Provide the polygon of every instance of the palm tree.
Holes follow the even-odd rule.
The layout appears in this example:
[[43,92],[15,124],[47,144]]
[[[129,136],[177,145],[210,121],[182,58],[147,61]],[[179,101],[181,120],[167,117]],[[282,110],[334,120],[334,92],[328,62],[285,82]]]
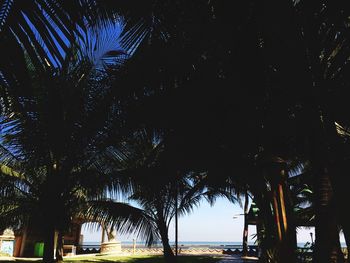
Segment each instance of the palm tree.
[[[129,200],[136,204],[136,206],[145,215],[144,218],[154,227],[152,232],[161,240],[164,250],[164,255],[167,261],[174,261],[174,254],[169,243],[169,239],[168,235],[170,223],[177,215],[181,216],[192,211],[194,207],[199,205],[200,201],[204,198],[213,204],[218,196],[224,196],[233,202],[236,201],[234,190],[225,183],[220,185],[213,185],[206,172],[196,172],[192,171],[182,172],[176,169],[177,161],[168,159],[166,133],[164,132],[145,128],[137,131],[129,138],[114,148],[111,160],[118,168],[122,177],[130,179],[133,189],[131,194],[127,195]],[[114,224],[117,228],[121,225],[118,220],[113,218],[113,209],[103,205],[104,208],[96,207],[96,210],[91,209],[91,214],[110,224]],[[147,238],[147,244],[150,246],[155,239]]]
[[[26,74],[26,60],[30,60],[33,66],[39,71],[44,71],[53,66],[62,65],[65,59],[65,55],[69,50],[70,46],[74,43],[76,35],[79,35],[78,29],[81,27],[85,28],[85,21],[91,22],[99,17],[98,12],[94,12],[89,7],[88,1],[71,1],[68,5],[62,1],[23,1],[2,0],[0,3],[0,35],[1,55],[3,58],[0,65],[0,76],[1,86],[5,85],[14,86],[18,82],[31,81]],[[4,94],[3,90],[1,95],[5,98]]]
[[[217,1],[164,1],[144,1],[138,12],[130,8],[130,17],[144,17],[123,40],[130,50],[134,39],[143,39],[148,32],[148,41],[143,41],[143,52],[136,52],[129,74],[144,72],[137,78],[133,78],[130,87],[136,87],[134,110],[131,115],[134,123],[173,129],[169,144],[177,156],[181,152],[182,160],[178,160],[182,168],[194,167],[219,173],[228,173],[235,178],[251,172],[247,166],[255,166],[255,156],[261,154],[281,156],[288,160],[298,156],[311,161],[314,168],[318,213],[318,248],[327,247],[326,241],[336,244],[336,211],[348,237],[348,220],[343,208],[348,196],[340,175],[349,171],[346,163],[347,153],[345,139],[337,135],[335,120],[346,126],[349,122],[345,106],[347,75],[347,11],[344,6],[327,2],[325,6],[314,2],[296,1],[294,6],[290,3],[279,3],[277,8],[271,3],[249,1],[242,4],[234,10]],[[13,66],[14,54],[22,54],[22,49],[17,40],[22,39],[27,55],[35,66],[38,57],[44,62],[42,51],[37,55],[31,48],[34,34],[18,32],[15,38],[12,33],[19,28],[29,30],[24,22],[21,27],[14,26],[14,30],[1,35],[4,44],[17,41],[5,55],[0,77],[10,83],[16,83],[11,72],[25,72]],[[59,60],[59,55],[52,46],[47,61]],[[232,161],[248,160],[248,165],[238,164],[239,168],[232,169]],[[327,220],[321,211],[327,209],[333,214],[332,220]],[[1,19],[8,11],[10,1],[2,1],[4,7]],[[260,179],[250,181],[253,189],[259,188]],[[269,192],[257,190],[254,195],[265,197]],[[126,1],[118,1],[123,10],[128,10]],[[40,29],[41,18],[36,27],[41,37],[45,35]],[[24,11],[31,21],[35,20],[29,13],[33,8]],[[261,177],[261,172],[253,172],[255,178]],[[28,76],[23,75],[15,77],[28,80]],[[50,1],[40,1],[44,7]],[[12,89],[8,89],[8,93],[16,95]],[[51,16],[63,12],[50,13],[46,11]],[[45,44],[52,34],[47,34]],[[221,92],[213,92],[212,86]],[[329,255],[319,257],[328,260]],[[328,200],[324,205],[319,200]],[[17,92],[27,89],[23,86]],[[33,38],[29,42],[25,36]],[[33,44],[39,50],[40,45]],[[269,213],[267,204],[265,213]],[[116,5],[109,1],[111,7]],[[331,251],[317,249],[321,252]]]
[[[124,3],[112,4],[97,0],[92,1],[88,0],[78,1],[73,0],[69,2],[49,0],[32,0],[26,1],[0,0],[0,25],[1,55],[3,59],[0,66],[1,72],[1,80],[10,83],[14,80],[11,76],[9,70],[25,70],[24,53],[28,54],[29,58],[37,70],[45,70],[53,65],[57,66],[63,64],[65,60],[65,55],[69,50],[71,45],[75,42],[77,37],[83,37],[81,30],[93,26],[113,22],[121,18],[121,13],[126,12],[126,8],[132,11],[134,9],[132,4]],[[21,74],[16,74],[16,77],[21,77]]]
[[[170,261],[175,256],[170,246],[168,236],[169,226],[177,210],[180,215],[191,210],[194,206],[199,204],[200,196],[202,193],[199,191],[193,191],[193,187],[189,178],[183,179],[180,182],[174,181],[166,183],[159,180],[160,179],[157,175],[157,182],[153,179],[151,183],[147,183],[147,180],[142,180],[137,190],[130,196],[130,200],[136,201],[149,216],[156,226],[163,245],[165,258]],[[192,196],[188,196],[190,192]],[[178,206],[176,206],[177,202],[178,199]]]
[[348,51],[345,47],[349,39],[346,33],[348,26],[344,24],[350,11],[342,3],[336,4],[327,2],[324,6],[318,3],[300,3],[296,7],[299,30],[304,33],[301,41],[305,44],[306,64],[309,68],[308,95],[310,99],[305,102],[309,120],[307,124],[310,144],[312,149],[309,154],[314,173],[314,181],[316,217],[316,229],[315,260],[319,262],[343,262],[343,256],[340,250],[338,227],[339,223],[343,224],[343,228],[347,228],[346,216],[343,212],[343,199],[347,199],[348,195],[342,185],[342,175],[348,170],[343,164],[347,156],[347,142],[339,135],[335,123],[340,121],[347,126],[349,120],[342,108],[341,98],[347,93],[344,89],[344,83],[348,83],[347,72],[347,63]]
[[[153,227],[148,220],[144,219],[148,216],[140,210],[123,203],[113,202],[112,205],[108,198],[111,192],[106,190],[106,185],[111,183],[105,178],[112,177],[107,173],[103,175],[102,166],[94,164],[82,173],[77,173],[67,178],[60,201],[52,204],[47,204],[46,200],[42,200],[47,185],[45,181],[46,172],[31,174],[34,171],[29,169],[25,172],[20,173],[14,170],[7,165],[2,164],[0,176],[1,180],[0,189],[0,227],[11,227],[17,230],[26,227],[33,227],[43,235],[47,229],[43,229],[43,226],[47,226],[49,218],[45,217],[45,206],[48,205],[54,206],[56,219],[54,223],[54,231],[58,233],[56,256],[56,261],[62,261],[62,255],[59,251],[63,248],[63,236],[74,219],[78,219],[90,222],[104,223],[107,226],[112,226],[108,220],[103,219],[96,214],[95,211],[102,211],[106,214],[113,216],[113,220],[119,222],[118,228],[122,231],[130,230],[131,228],[142,238],[154,240],[157,235],[153,232]],[[50,254],[46,255],[45,260],[49,260],[53,255],[52,246]],[[45,240],[46,250],[48,245],[51,240]],[[115,190],[117,189],[115,180],[113,184]],[[123,192],[121,185],[119,193]],[[112,208],[111,211],[104,208]]]
[[[118,69],[119,62],[124,60],[129,55],[118,47],[116,32],[120,32],[120,24],[112,24],[109,28],[99,31],[97,36],[92,37],[90,31],[84,34],[86,42],[80,41],[79,54],[74,44],[66,56],[62,67],[48,67],[45,72],[36,69],[30,61],[26,61],[26,73],[30,81],[13,86],[0,86],[6,93],[6,99],[10,104],[2,103],[1,130],[1,145],[6,154],[1,157],[1,164],[11,167],[17,177],[10,176],[4,182],[2,201],[3,217],[9,219],[12,213],[17,213],[20,220],[16,220],[17,224],[28,223],[28,215],[39,215],[46,220],[43,223],[45,238],[44,262],[53,262],[54,230],[64,231],[72,217],[86,200],[86,196],[98,196],[104,194],[106,182],[110,180],[108,175],[112,170],[104,160],[111,136],[116,140],[121,137],[122,125],[122,106],[117,99],[119,90],[112,88],[113,78],[109,72]],[[22,201],[27,194],[32,202]],[[27,90],[21,90],[24,84]],[[17,161],[13,167],[13,160]],[[5,204],[12,201],[12,205]],[[11,191],[6,189],[13,187]]]
[[[348,52],[346,45],[348,39],[346,22],[349,10],[345,8],[345,4],[335,4],[327,1],[322,3],[299,1],[295,1],[294,6],[290,3],[279,3],[279,9],[273,4],[256,3],[256,10],[265,10],[266,12],[256,12],[256,18],[261,27],[258,27],[259,43],[263,48],[267,75],[270,87],[267,106],[272,112],[264,111],[268,119],[278,121],[285,120],[280,113],[284,111],[290,111],[289,120],[299,119],[295,124],[286,126],[295,133],[287,139],[297,145],[291,157],[300,157],[310,160],[314,168],[315,204],[318,209],[317,215],[316,254],[318,262],[333,260],[342,261],[342,256],[339,252],[339,238],[337,228],[337,207],[347,196],[341,184],[342,180],[340,175],[346,171],[343,163],[346,156],[344,142],[337,133],[335,122],[341,119],[344,123],[348,123],[348,117],[341,105],[342,98],[347,92],[343,89],[348,81],[346,76]],[[274,131],[268,129],[269,122],[263,121],[267,141],[274,136]],[[342,218],[346,218],[342,211],[343,209],[338,208],[339,220],[347,224]],[[263,144],[264,148],[272,146],[271,142]],[[336,194],[337,188],[342,189],[340,194]],[[277,42],[275,35],[280,36]],[[275,24],[276,19],[281,23]]]
[[[187,36],[181,47],[186,60],[184,64],[192,66],[193,71],[183,66],[180,73],[165,63],[160,56],[152,60],[151,67],[147,67],[149,74],[145,74],[147,80],[137,79],[135,85],[148,83],[147,87],[157,86],[165,96],[158,95],[160,99],[149,99],[149,111],[143,110],[138,119],[149,121],[148,123],[169,126],[175,130],[174,147],[187,149],[183,156],[197,157],[190,165],[215,166],[212,161],[220,151],[232,154],[221,159],[228,162],[248,158],[254,164],[254,156],[262,153],[266,155],[283,156],[287,160],[292,160],[296,157],[310,160],[314,168],[316,207],[318,207],[317,226],[319,230],[316,253],[328,254],[318,257],[328,261],[332,250],[338,250],[336,215],[334,206],[347,200],[346,188],[341,186],[341,174],[348,171],[344,163],[346,147],[336,130],[335,121],[342,120],[346,125],[348,118],[344,106],[345,89],[348,52],[347,45],[348,10],[342,5],[297,1],[293,3],[279,3],[277,10],[275,4],[251,1],[248,8],[238,9],[250,14],[243,18],[239,14],[235,26],[222,21],[232,21],[232,10],[223,4],[211,2],[211,16],[203,15],[208,6],[202,5],[200,11],[206,26],[206,35],[214,39],[196,38],[196,34],[191,35],[191,31],[181,21],[182,17],[165,25],[170,35]],[[345,229],[348,221],[343,209],[337,209]],[[337,198],[332,188],[341,189],[341,198]],[[184,34],[175,34],[176,28],[188,29]],[[142,61],[153,54],[151,47],[145,54]],[[327,208],[332,215],[332,220],[327,220],[325,212]],[[157,51],[167,49],[156,41]],[[216,43],[205,47],[196,41],[200,39],[201,43]],[[152,77],[152,71],[163,76],[159,78]],[[198,46],[197,60],[192,48]],[[221,92],[212,92],[211,87],[215,87]],[[186,42],[192,50],[187,53]],[[162,117],[165,110],[167,117],[165,121]],[[153,92],[147,89],[146,97]],[[233,95],[229,90],[235,87]],[[241,50],[237,55],[233,50]],[[238,111],[244,113],[237,117]],[[234,149],[239,154],[233,155]],[[277,42],[275,35],[279,36]],[[255,173],[257,177],[262,175]],[[341,255],[337,256],[341,260]]]

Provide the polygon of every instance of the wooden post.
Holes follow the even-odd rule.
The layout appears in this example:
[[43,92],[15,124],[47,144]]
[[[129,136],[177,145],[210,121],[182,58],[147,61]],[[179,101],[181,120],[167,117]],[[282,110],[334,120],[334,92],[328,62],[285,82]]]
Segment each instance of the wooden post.
[[82,223],[77,223],[76,227],[76,231],[75,236],[74,245],[77,247],[83,244],[79,241],[81,241],[81,235]]
[[105,229],[103,225],[102,226],[102,232],[101,243],[104,243],[105,241]]
[[135,254],[136,250],[136,240],[137,239],[133,238],[133,256]]
[[27,235],[27,227],[24,227],[23,233],[22,236],[21,244],[20,249],[19,256],[22,257],[24,256],[24,252],[26,243]]
[[248,254],[248,216],[249,208],[248,210],[249,204],[249,198],[247,189],[245,195],[244,212],[244,221],[243,238],[243,242],[242,246],[243,248],[242,252],[243,256],[247,256]]

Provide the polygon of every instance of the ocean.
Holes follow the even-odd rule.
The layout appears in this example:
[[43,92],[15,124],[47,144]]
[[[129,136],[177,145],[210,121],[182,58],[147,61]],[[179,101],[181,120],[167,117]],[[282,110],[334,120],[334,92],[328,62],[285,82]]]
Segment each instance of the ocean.
[[[242,242],[219,241],[218,241],[179,241],[178,243],[179,247],[182,246],[186,246],[186,247],[190,246],[197,247],[208,247],[206,246],[215,247],[219,247],[242,246]],[[96,248],[100,246],[100,242],[92,242],[86,241],[88,242],[83,242],[83,246],[90,247],[96,247]],[[133,242],[131,241],[121,241],[122,248],[123,247],[131,247],[133,246]],[[136,247],[145,247],[145,242],[139,241],[136,242]],[[304,247],[306,243],[302,242],[299,242],[301,243],[297,243],[298,247]],[[170,245],[173,246],[175,245],[175,241],[170,241]],[[257,245],[253,243],[255,242],[248,242],[248,245]],[[342,242],[341,245],[342,247],[346,247],[346,244]],[[157,244],[153,246],[161,246],[161,243],[157,243]]]
[[[208,247],[206,246],[214,247],[235,246],[241,246],[243,242],[238,242],[218,241],[179,241],[178,243],[179,247],[182,246],[186,246],[186,247],[190,246],[197,247]],[[98,242],[92,242],[86,241],[88,242],[83,242],[83,246],[93,247],[97,247],[101,244]],[[131,247],[133,246],[133,242],[131,241],[121,241],[122,248],[123,247]],[[139,241],[136,242],[136,247],[145,247],[145,242]],[[175,241],[170,241],[170,245],[173,246],[175,245]],[[161,246],[160,242],[154,245],[155,246]],[[253,241],[248,243],[250,245],[254,245]]]

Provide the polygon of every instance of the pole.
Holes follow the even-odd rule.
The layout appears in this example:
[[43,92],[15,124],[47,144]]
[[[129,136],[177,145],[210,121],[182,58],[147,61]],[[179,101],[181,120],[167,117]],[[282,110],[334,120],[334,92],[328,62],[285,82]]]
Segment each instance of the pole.
[[101,225],[102,227],[101,226],[102,230],[101,243],[104,243],[105,241],[105,229],[104,225]]
[[248,256],[248,216],[249,208],[248,210],[249,205],[249,201],[248,192],[246,189],[245,195],[244,212],[244,221],[243,238],[243,242],[242,246],[243,248],[242,252],[243,256]]
[[135,254],[136,248],[136,241],[134,237],[133,239],[133,254]]

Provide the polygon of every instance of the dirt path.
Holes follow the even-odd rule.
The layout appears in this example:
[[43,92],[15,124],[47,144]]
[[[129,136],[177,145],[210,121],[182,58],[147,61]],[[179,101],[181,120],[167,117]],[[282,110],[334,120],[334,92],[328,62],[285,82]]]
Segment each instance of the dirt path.
[[256,258],[251,257],[243,259],[239,256],[237,255],[226,255],[228,256],[224,256],[218,263],[251,263],[257,263],[258,259]]

